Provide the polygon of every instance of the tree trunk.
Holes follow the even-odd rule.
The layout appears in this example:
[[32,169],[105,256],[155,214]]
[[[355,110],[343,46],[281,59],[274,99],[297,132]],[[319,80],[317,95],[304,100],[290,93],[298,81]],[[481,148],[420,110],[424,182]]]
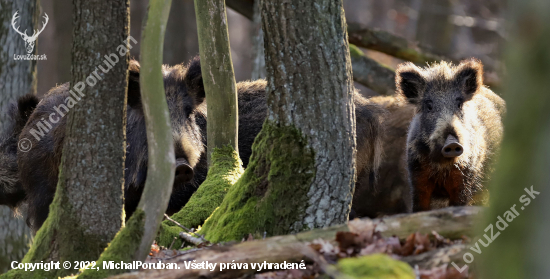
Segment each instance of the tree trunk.
[[[129,45],[127,40],[129,33],[128,23],[129,19],[128,10],[129,4],[128,0],[108,1],[110,2],[74,0],[74,32],[72,54],[72,77],[71,84],[76,87],[78,83],[86,82],[83,92],[84,96],[76,109],[69,114],[58,186],[62,191],[71,209],[71,219],[89,234],[98,238],[103,248],[113,238],[123,224],[122,205],[123,174],[125,151],[125,140],[127,72],[129,56],[116,51]],[[92,74],[102,64],[105,55],[116,56],[119,60],[108,73],[99,72],[99,80],[95,79]],[[94,86],[93,80],[98,80]]]
[[[57,261],[88,261],[97,259],[122,226],[124,220],[123,211],[123,187],[125,148],[126,100],[127,80],[129,53],[128,0],[108,1],[86,1],[74,0],[74,30],[72,54],[72,78],[71,85],[76,96],[74,108],[69,112],[57,190],[48,218],[36,235],[34,244],[23,260],[24,262]],[[39,270],[34,272],[43,277],[62,276],[73,273],[77,269],[61,269],[48,271]],[[105,55],[113,62],[112,68],[106,67],[108,63]],[[99,65],[108,70],[98,70]]]
[[[206,94],[208,115],[207,130],[209,169],[207,178],[202,184],[182,210],[171,217],[187,227],[199,227],[221,203],[227,191],[238,179],[243,171],[237,148],[238,138],[238,114],[236,86],[231,57],[226,15],[225,0],[207,1],[195,0],[195,8],[198,28],[202,75]],[[168,246],[179,233],[181,229],[168,219],[163,224],[158,241],[160,245]],[[175,245],[182,245],[180,241]]]
[[[26,94],[36,94],[36,60],[15,60],[13,55],[23,55],[27,54],[25,43],[21,35],[20,36],[11,25],[14,13],[18,11],[18,17],[15,22],[15,24],[20,32],[25,32],[25,30],[36,30],[38,25],[39,6],[36,0],[13,1],[7,0],[0,0],[0,17],[2,20],[2,25],[0,29],[0,111],[5,112],[8,105],[19,97]],[[0,118],[0,131],[4,131],[4,119]],[[34,48],[31,54],[37,54],[36,41]],[[32,31],[27,31],[28,36],[32,34]]]
[[264,37],[262,27],[261,14],[260,5],[260,1],[254,1],[254,14],[252,22],[253,26],[252,34],[253,48],[252,54],[253,62],[251,80],[264,79],[266,78],[265,58],[264,45]]
[[208,118],[207,132],[208,160],[210,165],[212,151],[216,148],[221,148],[228,145],[238,152],[238,111],[237,102],[236,85],[231,57],[225,5],[225,0],[215,0],[209,1],[195,0],[195,8],[199,41],[199,47],[201,59],[202,75],[206,94]]
[[209,241],[239,240],[248,233],[274,235],[283,234],[344,223],[348,218],[355,177],[355,116],[353,100],[351,67],[342,2],[325,0],[307,1],[263,1],[261,7],[266,50],[266,62],[268,78],[268,115],[261,132],[256,138],[251,159],[247,169],[239,181],[232,187],[221,205],[205,223],[202,227]]
[[449,18],[452,13],[452,5],[451,0],[423,0],[421,6],[419,13],[417,32],[417,39],[421,44],[429,46],[435,51],[444,55],[449,54],[453,36],[454,25],[450,22]]
[[[306,169],[310,168],[315,173],[309,183],[303,183],[307,190],[307,201],[303,204],[298,204],[296,209],[305,206],[304,210],[297,210],[292,231],[299,231],[306,227],[312,228],[325,227],[347,221],[355,177],[355,120],[352,73],[345,19],[342,1],[319,0],[306,2],[294,0],[289,4],[277,1],[262,1],[262,14],[268,77],[268,125],[278,130],[287,128],[298,131],[304,144],[303,151],[312,152],[312,165],[301,164]],[[268,139],[277,141],[282,139],[268,137]],[[289,159],[296,159],[292,154],[288,154]],[[289,36],[279,36],[286,32]]]
[[19,218],[15,217],[13,211],[6,206],[0,206],[0,275],[10,269],[12,261],[21,261],[28,250],[31,242],[31,233],[29,228],[26,224],[24,218],[20,217]]
[[[88,233],[99,238],[103,246],[111,240],[123,224],[122,209],[123,203],[122,196],[124,171],[127,74],[129,55],[119,51],[131,44],[128,39],[129,29],[128,0],[105,1],[88,1],[74,0],[74,32],[72,54],[72,77],[71,84],[76,87],[78,83],[86,82],[83,92],[84,96],[76,109],[69,113],[58,187],[64,188],[65,195],[72,209],[72,219]],[[107,74],[96,68],[103,64],[105,55],[116,56],[119,60]],[[99,73],[100,78],[96,79],[91,75],[94,71]],[[90,82],[97,79],[96,85]]]
[[[550,8],[550,2],[531,0],[525,1],[513,0],[509,2],[510,37],[505,56],[506,68],[508,72],[503,98],[507,101],[507,116],[504,122],[505,134],[501,148],[501,152],[491,184],[491,206],[483,224],[478,227],[484,229],[491,224],[496,238],[490,246],[482,249],[482,255],[472,253],[476,262],[480,257],[483,261],[478,266],[482,268],[481,278],[493,279],[524,278],[550,278],[550,267],[547,262],[550,255],[550,243],[547,236],[550,229],[550,174],[547,169],[550,164],[550,96],[547,92],[550,85],[550,20],[547,12]],[[497,223],[499,217],[505,220],[507,227],[501,222]],[[519,214],[514,214],[512,210],[513,205]]]
[[170,14],[167,24],[164,46],[163,63],[170,65],[180,64],[191,59],[198,54],[199,50],[196,25],[197,23],[194,8],[194,0],[179,0],[172,2]]
[[89,269],[85,270],[78,278],[106,278],[112,275],[126,272],[125,268],[117,269],[102,269],[104,262],[120,262],[145,261],[164,215],[169,201],[174,181],[175,163],[174,145],[164,86],[162,70],[163,46],[166,27],[170,11],[171,0],[155,0],[149,2],[142,35],[140,77],[142,104],[146,122],[148,149],[148,171],[144,190],[137,209],[129,220],[127,225],[120,231],[102,254],[97,263],[99,270]]
[[[0,16],[1,20],[0,37],[0,134],[4,134],[7,128],[5,113],[9,104],[17,100],[17,98],[26,94],[36,94],[36,60],[14,60],[14,54],[21,55],[26,54],[25,43],[21,36],[12,28],[11,22],[15,12],[19,10],[19,18],[15,21],[20,31],[37,29],[39,6],[36,0],[15,1],[0,0]],[[8,207],[1,205],[0,210],[0,274],[6,272],[10,267],[11,261],[20,261],[28,250],[31,238],[30,230],[26,224],[24,216],[18,218],[14,217],[14,213]],[[32,54],[36,54],[36,42]]]
[[139,200],[138,211],[144,212],[144,235],[141,240],[139,248],[134,255],[135,260],[142,260],[146,258],[168,205],[173,185],[175,170],[175,156],[171,125],[166,98],[162,70],[163,45],[166,26],[172,0],[156,0],[150,2],[143,35],[142,35],[140,83],[142,87],[142,102],[146,119],[148,150],[149,157],[147,178],[142,196],[148,198]]

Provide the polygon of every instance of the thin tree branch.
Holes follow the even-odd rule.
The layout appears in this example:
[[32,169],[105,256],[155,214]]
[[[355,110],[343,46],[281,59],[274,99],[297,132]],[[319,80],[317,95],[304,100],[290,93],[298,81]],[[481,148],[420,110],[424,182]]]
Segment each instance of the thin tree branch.
[[365,55],[360,49],[355,46],[350,44],[350,53],[353,70],[353,80],[368,87],[381,95],[391,95],[395,93],[395,71],[387,66],[381,64]]
[[370,28],[362,24],[349,22],[348,26],[349,42],[357,46],[382,52],[395,57],[418,64],[423,64],[443,60],[450,60],[450,59],[432,52],[427,47],[421,46],[417,42],[412,42],[404,38],[379,29]]
[[[184,226],[178,222],[169,217],[167,214],[164,214],[165,218],[170,221],[172,222],[189,233],[191,233],[199,237],[200,238],[195,238],[201,240],[200,242],[206,242],[203,235],[199,234],[188,228]],[[180,232],[180,237],[186,240],[187,240],[187,238],[182,236],[183,231],[181,234]],[[191,241],[190,241],[188,242],[195,243]],[[190,234],[189,237],[191,237]],[[194,238],[193,236],[192,238]]]

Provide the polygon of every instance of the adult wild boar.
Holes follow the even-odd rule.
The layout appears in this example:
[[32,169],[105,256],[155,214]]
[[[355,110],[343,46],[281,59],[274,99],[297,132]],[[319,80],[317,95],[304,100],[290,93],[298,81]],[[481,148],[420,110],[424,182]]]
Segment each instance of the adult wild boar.
[[[18,152],[18,164],[21,185],[24,190],[28,204],[28,215],[27,222],[34,232],[39,229],[48,216],[49,208],[55,194],[65,135],[67,114],[71,108],[67,100],[71,97],[69,84],[67,83],[50,90],[30,115],[19,137],[32,140],[33,147],[27,152]],[[188,67],[181,65],[171,67],[163,66],[165,91],[170,115],[176,160],[176,172],[172,193],[167,210],[168,215],[180,210],[206,176],[207,168],[204,153],[206,140],[203,136],[206,125],[204,100],[205,96],[202,83],[200,65],[197,60]],[[141,197],[147,175],[148,157],[145,122],[140,96],[139,75],[139,62],[131,61],[129,68],[129,77],[126,136],[127,140],[125,167],[125,209],[127,218],[134,212]],[[53,114],[57,122],[48,122],[52,127],[38,140],[34,140],[32,129],[37,130],[42,120],[42,125]],[[76,105],[73,109],[80,109]]]
[[2,123],[6,126],[0,138],[0,205],[6,205],[15,210],[25,198],[25,193],[20,182],[17,161],[18,144],[19,136],[26,123],[29,116],[39,103],[39,99],[32,95],[27,95],[20,98],[17,102],[10,104],[5,115],[6,123]]
[[377,96],[369,98],[369,102],[378,105],[386,110],[382,115],[382,123],[383,131],[381,139],[383,154],[383,158],[377,172],[377,179],[373,180],[359,176],[353,198],[354,217],[367,217],[374,218],[382,216],[408,212],[411,208],[410,189],[408,181],[406,158],[406,141],[409,125],[415,113],[415,107],[409,103],[405,102],[398,96],[393,95],[391,96]]
[[433,202],[443,201],[451,206],[466,205],[484,203],[487,196],[483,184],[490,174],[491,164],[497,154],[503,133],[502,117],[505,112],[505,103],[500,97],[483,85],[483,66],[479,60],[472,59],[463,61],[457,66],[443,62],[424,68],[420,68],[411,63],[405,63],[398,66],[396,77],[397,92],[417,108],[409,129],[407,141],[407,163],[413,201],[413,211],[422,211],[431,209]]
[[[195,58],[188,66],[180,65],[172,67],[164,66],[164,84],[174,138],[177,167],[174,186],[167,210],[168,215],[174,213],[181,209],[204,180],[208,169],[205,158],[206,138],[206,103],[199,58]],[[21,183],[28,203],[28,222],[35,232],[46,219],[54,196],[62,150],[66,121],[63,117],[35,144],[29,152],[18,152],[18,165]],[[125,165],[125,209],[127,218],[133,213],[140,199],[147,173],[147,146],[145,126],[139,91],[139,64],[133,60],[130,64],[127,117],[127,151]],[[267,111],[266,80],[259,80],[252,82],[241,82],[237,84],[239,103],[239,151],[245,168],[249,161],[253,141],[261,129]],[[357,94],[355,99],[357,123],[357,167],[359,177],[374,177],[374,172],[380,162],[381,146],[380,108],[370,103],[364,98]],[[46,119],[53,113],[68,113],[65,100],[70,96],[68,83],[51,90],[23,123],[27,123],[18,138],[31,138],[31,129],[35,129],[42,119]]]

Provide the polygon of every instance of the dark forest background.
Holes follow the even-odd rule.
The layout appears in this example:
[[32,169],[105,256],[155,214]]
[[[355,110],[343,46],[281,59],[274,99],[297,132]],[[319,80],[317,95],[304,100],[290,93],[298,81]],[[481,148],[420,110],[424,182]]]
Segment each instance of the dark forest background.
[[[344,0],[347,21],[361,23],[384,30],[431,47],[434,52],[456,59],[476,57],[482,60],[486,70],[495,80],[491,84],[498,84],[498,77],[503,70],[500,59],[506,36],[504,25],[505,1],[489,0]],[[55,86],[70,80],[72,28],[72,9],[71,0],[41,0],[42,12],[49,14],[50,20],[38,42],[38,54],[47,54],[47,60],[38,62],[38,94],[42,95]],[[164,63],[170,65],[185,63],[191,58],[198,54],[198,43],[193,0],[174,0],[172,4],[164,44]],[[228,8],[229,32],[233,63],[237,82],[251,79],[253,59],[254,28],[252,21]],[[131,35],[139,41],[141,34],[142,21],[146,11],[148,0],[131,0]],[[375,51],[365,50],[366,55],[393,68],[402,61]],[[357,83],[356,87],[365,95],[371,95],[376,93]],[[131,50],[131,57],[139,60],[139,45]]]

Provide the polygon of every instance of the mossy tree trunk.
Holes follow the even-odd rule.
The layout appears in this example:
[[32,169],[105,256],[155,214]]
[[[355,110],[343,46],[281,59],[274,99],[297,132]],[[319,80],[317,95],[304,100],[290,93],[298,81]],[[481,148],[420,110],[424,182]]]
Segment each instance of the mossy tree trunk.
[[[125,153],[126,96],[129,53],[128,0],[106,1],[88,1],[74,0],[72,64],[72,74],[71,85],[82,89],[81,100],[73,99],[76,104],[67,116],[68,118],[58,185],[48,218],[36,235],[34,244],[23,260],[24,262],[57,261],[92,261],[97,258],[120,229],[124,221],[123,210],[124,161]],[[74,273],[77,269],[62,269],[48,271],[34,271],[33,276],[54,277]],[[110,56],[113,62],[112,68],[105,67],[105,56]],[[98,66],[110,69],[106,72],[98,70]],[[24,277],[29,274],[19,273]]]
[[[6,130],[6,116],[7,106],[25,94],[36,94],[36,60],[26,60],[14,61],[14,54],[21,55],[26,54],[25,43],[21,37],[12,27],[11,22],[15,12],[19,10],[19,17],[16,24],[20,31],[37,29],[39,6],[36,0],[14,1],[0,0],[0,16],[1,20],[0,37],[0,134],[4,134]],[[31,234],[24,217],[15,218],[13,211],[6,206],[0,205],[0,273],[6,272],[10,267],[11,261],[20,261],[28,250]],[[32,54],[36,54],[36,43]]]
[[172,0],[155,0],[149,2],[148,12],[142,37],[141,56],[141,68],[140,81],[142,85],[141,93],[146,122],[149,151],[148,173],[144,190],[142,195],[148,198],[139,200],[138,210],[143,211],[145,215],[144,232],[139,248],[134,255],[134,260],[144,260],[156,235],[159,225],[162,220],[168,204],[172,189],[175,172],[175,156],[171,125],[164,87],[162,68],[164,34],[169,15]]
[[235,151],[238,151],[238,111],[237,102],[236,85],[231,57],[225,4],[225,0],[211,0],[207,1],[199,0],[195,0],[195,8],[202,70],[202,74],[206,95],[208,119],[207,130],[208,161],[211,162],[211,154],[215,148],[221,148],[227,145],[231,146]]
[[[306,203],[297,206],[306,210],[296,210],[294,229],[325,227],[347,221],[355,177],[355,124],[352,71],[347,36],[346,25],[342,1],[327,0],[307,1],[294,0],[289,3],[285,1],[262,1],[262,17],[265,40],[266,64],[268,80],[268,114],[266,126],[272,126],[278,130],[284,127],[296,129],[305,145],[303,150],[312,155],[313,164],[309,166],[302,164],[303,168],[310,168],[314,173],[311,182],[301,186],[307,188]],[[296,154],[288,153],[275,160],[294,159]],[[287,173],[285,179],[292,179],[293,173]],[[285,142],[280,138],[270,138],[276,142]],[[299,142],[289,151],[300,146]],[[266,174],[277,169],[266,170]],[[289,36],[280,36],[285,33]]]
[[[550,96],[547,91],[550,86],[550,19],[547,12],[550,8],[550,1],[529,0],[525,1],[511,0],[509,4],[510,43],[508,44],[505,59],[508,76],[503,97],[507,101],[508,112],[504,122],[505,134],[498,163],[491,184],[491,205],[485,219],[480,228],[485,229],[489,224],[493,224],[494,235],[499,234],[487,249],[482,246],[482,255],[472,252],[475,260],[482,259],[481,263],[473,262],[483,270],[482,278],[492,279],[523,278],[550,278],[550,267],[547,262],[550,255],[550,243],[547,238],[550,227],[550,175],[548,168],[550,160]],[[498,216],[506,220],[507,226],[502,232],[497,226]],[[511,209],[513,205],[520,215],[515,218]],[[500,222],[500,228],[505,226]],[[485,231],[487,235],[491,232]]]
[[175,158],[173,138],[164,86],[162,70],[163,46],[166,27],[170,11],[171,0],[151,0],[148,7],[142,35],[140,54],[141,59],[140,72],[141,95],[146,124],[148,148],[148,170],[144,190],[138,207],[126,225],[117,235],[102,254],[97,263],[99,270],[87,269],[77,278],[105,278],[109,276],[126,272],[126,269],[116,269],[106,270],[102,269],[103,263],[111,261],[118,262],[144,261],[150,251],[151,247],[169,202],[173,184],[175,171]]
[[309,1],[292,0],[288,1],[262,1],[261,6],[265,46],[268,86],[268,116],[262,130],[256,139],[249,165],[242,177],[229,191],[221,205],[205,223],[202,230],[210,241],[237,240],[250,233],[261,235],[278,235],[346,222],[349,214],[355,176],[355,122],[351,66],[342,1],[323,0]]
[[[222,202],[228,190],[238,179],[243,172],[242,163],[238,154],[238,113],[236,83],[232,64],[228,33],[225,0],[206,1],[200,0],[195,0],[195,5],[201,62],[202,76],[206,93],[208,118],[207,130],[209,170],[206,179],[181,211],[173,215],[172,219],[188,227],[199,227]],[[173,244],[174,236],[177,240],[182,228],[168,220],[163,222],[160,235],[157,239],[159,245],[166,246]],[[181,246],[181,239],[175,242],[176,247]]]

